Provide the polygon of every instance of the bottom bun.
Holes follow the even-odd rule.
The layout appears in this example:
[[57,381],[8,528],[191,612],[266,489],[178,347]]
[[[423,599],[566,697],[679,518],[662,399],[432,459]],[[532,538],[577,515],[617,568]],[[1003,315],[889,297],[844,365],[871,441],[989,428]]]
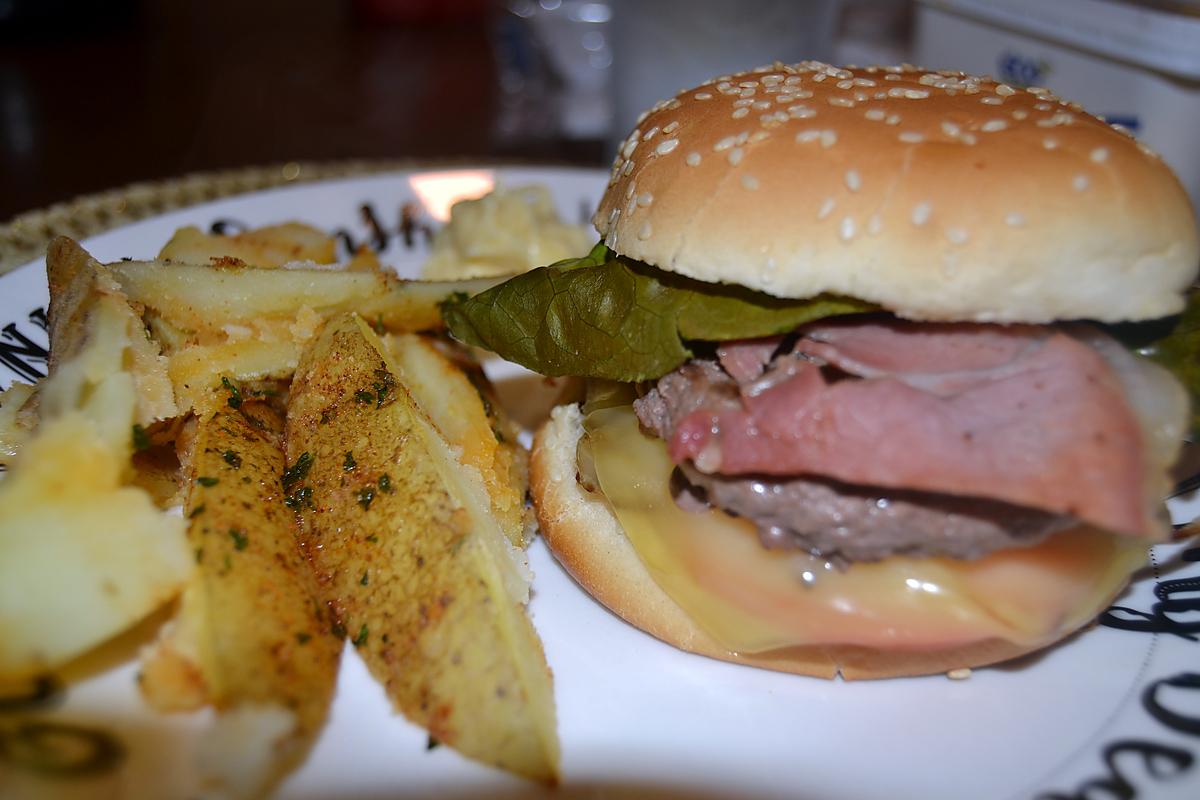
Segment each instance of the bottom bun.
[[[577,404],[555,407],[549,420],[535,435],[531,463],[531,489],[542,534],[556,557],[581,586],[625,621],[678,648],[717,659],[791,673],[827,678],[866,679],[943,673],[1012,659],[1043,648],[1045,644],[1029,645],[989,638],[942,650],[887,650],[845,645],[813,645],[789,647],[762,653],[736,653],[723,647],[703,629],[654,581],[601,493],[587,491],[578,481],[577,446],[584,431],[582,414]],[[1108,606],[1111,596],[1095,607],[1096,613]]]

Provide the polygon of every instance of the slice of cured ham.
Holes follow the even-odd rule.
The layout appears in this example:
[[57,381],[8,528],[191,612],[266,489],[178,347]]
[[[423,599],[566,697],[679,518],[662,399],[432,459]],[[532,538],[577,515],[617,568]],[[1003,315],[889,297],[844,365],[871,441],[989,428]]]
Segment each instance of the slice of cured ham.
[[[763,373],[752,378],[740,369],[741,406],[699,407],[674,421],[667,432],[674,461],[691,460],[701,471],[720,474],[821,475],[850,483],[993,498],[1075,517],[1114,531],[1150,535],[1158,530],[1145,496],[1146,458],[1142,427],[1127,398],[1121,378],[1097,349],[1063,330],[1036,326],[937,325],[875,321],[856,324],[822,324],[806,328],[793,353],[776,358]],[[826,363],[858,378],[834,380],[821,365]]]

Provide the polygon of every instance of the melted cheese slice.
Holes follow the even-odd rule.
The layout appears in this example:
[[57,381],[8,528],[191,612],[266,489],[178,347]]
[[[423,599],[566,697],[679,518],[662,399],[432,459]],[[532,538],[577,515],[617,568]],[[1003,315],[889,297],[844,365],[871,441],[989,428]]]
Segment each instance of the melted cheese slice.
[[630,405],[593,411],[584,421],[588,434],[580,447],[590,447],[597,480],[630,540],[655,581],[709,634],[731,652],[758,653],[795,645],[845,644],[887,649],[927,649],[949,647],[992,638],[1030,645],[1048,644],[1087,622],[1124,584],[1131,572],[1145,563],[1147,544],[1081,527],[1056,535],[1037,546],[1000,551],[980,560],[894,557],[877,563],[855,563],[843,572],[806,553],[763,549],[752,523],[715,510],[692,514],[677,507],[670,493],[669,478],[674,466],[662,441],[642,434]]

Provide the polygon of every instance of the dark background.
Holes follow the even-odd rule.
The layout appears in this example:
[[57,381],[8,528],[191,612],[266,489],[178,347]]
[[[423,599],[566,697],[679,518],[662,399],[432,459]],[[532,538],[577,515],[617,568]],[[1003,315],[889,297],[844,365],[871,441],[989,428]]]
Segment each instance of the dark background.
[[498,136],[498,94],[493,42],[499,6],[484,0],[139,0],[0,0],[0,220],[89,192],[191,172],[294,161],[363,158],[507,158],[592,165],[605,161],[601,141],[570,140],[554,135]]

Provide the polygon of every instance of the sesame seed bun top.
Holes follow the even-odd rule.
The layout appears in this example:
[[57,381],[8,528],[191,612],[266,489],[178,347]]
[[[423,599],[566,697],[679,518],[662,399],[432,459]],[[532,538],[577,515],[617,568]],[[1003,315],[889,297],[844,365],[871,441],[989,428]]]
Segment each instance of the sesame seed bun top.
[[782,297],[803,297],[830,291],[870,300],[913,319],[1045,322],[1083,317],[1105,321],[1150,319],[1178,312],[1200,259],[1193,211],[1182,186],[1161,159],[1126,134],[1040,88],[1016,89],[987,78],[904,67],[839,68],[807,61],[797,65],[775,65],[715,79],[656,106],[639,123],[619,151],[594,223],[608,245],[623,255],[702,280],[741,284]]

